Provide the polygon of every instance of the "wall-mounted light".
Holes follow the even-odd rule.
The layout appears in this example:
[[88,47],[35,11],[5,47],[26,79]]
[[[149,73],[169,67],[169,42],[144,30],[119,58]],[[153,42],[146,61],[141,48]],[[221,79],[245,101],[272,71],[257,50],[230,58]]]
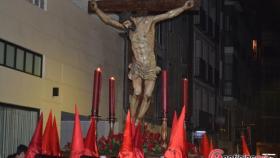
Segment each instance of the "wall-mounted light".
[[206,131],[202,130],[199,130],[194,132],[194,137],[197,139],[201,139],[204,134],[206,134]]
[[255,40],[252,40],[252,55],[253,57],[257,57],[257,40],[253,39]]
[[262,153],[263,156],[276,156],[276,154],[274,153]]

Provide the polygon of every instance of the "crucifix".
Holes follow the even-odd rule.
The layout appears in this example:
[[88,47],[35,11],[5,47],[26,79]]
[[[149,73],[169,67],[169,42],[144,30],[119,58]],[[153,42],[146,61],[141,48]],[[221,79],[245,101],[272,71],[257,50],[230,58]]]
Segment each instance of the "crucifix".
[[[154,49],[155,47],[155,25],[161,21],[173,18],[188,10],[194,10],[197,6],[197,0],[143,0],[142,1],[136,0],[107,0],[99,1],[91,0],[88,5],[89,13],[94,13],[106,24],[120,30],[127,31],[131,42],[131,46],[133,53],[133,57],[132,62],[129,66],[130,70],[128,76],[132,83],[134,91],[131,97],[130,104],[130,109],[132,120],[136,123],[142,120],[149,107],[153,90],[157,76],[161,69],[157,66]],[[104,12],[112,12],[116,13],[125,12],[130,12],[137,13],[122,22],[112,18]],[[154,13],[151,15],[146,13]]]
[[[183,6],[186,1],[187,0],[98,0],[97,2],[98,8],[107,13],[112,13],[133,12],[138,12],[145,11],[151,13],[161,13],[169,11],[180,7]],[[93,1],[89,1],[88,8],[88,12],[91,13],[95,13],[92,3],[93,3]],[[193,7],[189,9],[192,11],[198,11],[199,9],[199,2],[200,1],[196,0],[196,5]]]

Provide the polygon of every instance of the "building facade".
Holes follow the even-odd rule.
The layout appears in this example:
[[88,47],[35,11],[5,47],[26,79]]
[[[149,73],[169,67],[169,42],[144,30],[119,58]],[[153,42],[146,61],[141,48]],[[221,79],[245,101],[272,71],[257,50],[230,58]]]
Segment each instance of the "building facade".
[[[181,81],[182,77],[187,77],[190,81],[190,97],[188,109],[188,130],[189,136],[194,143],[199,142],[199,137],[195,131],[206,131],[213,140],[217,147],[224,149],[228,153],[235,153],[240,152],[240,133],[243,132],[251,131],[249,141],[250,149],[254,149],[254,138],[257,109],[253,109],[256,102],[259,81],[254,79],[258,73],[257,67],[259,66],[258,54],[254,50],[255,29],[250,29],[255,21],[246,19],[247,17],[243,15],[243,9],[238,1],[218,0],[202,0],[199,12],[186,13],[169,21],[159,24],[157,42],[158,47],[157,51],[159,64],[169,71],[169,120],[171,120],[174,111],[180,111],[181,107]],[[161,106],[160,101],[156,103],[155,110],[159,113],[157,118],[160,120]],[[160,90],[156,99],[160,100]]]
[[[130,83],[127,77],[128,67],[132,54],[129,45],[129,41],[125,33],[121,34],[116,30],[104,25],[97,17],[90,15],[86,12],[87,0],[58,1],[52,0],[1,0],[0,5],[0,112],[0,145],[0,156],[5,157],[15,150],[16,145],[28,143],[36,124],[40,112],[44,113],[44,122],[50,110],[55,114],[60,129],[63,121],[68,121],[66,114],[73,113],[75,104],[77,104],[81,115],[87,119],[91,112],[93,72],[98,66],[102,68],[102,84],[100,110],[100,115],[103,119],[108,117],[108,78],[113,75],[116,79],[116,113],[118,126],[117,131],[122,129],[123,116],[129,105]],[[228,153],[235,153],[240,151],[240,132],[251,131],[249,140],[250,148],[253,149],[256,112],[252,110],[257,103],[256,98],[260,95],[255,93],[258,89],[257,73],[256,69],[259,65],[258,51],[254,52],[254,30],[249,29],[251,22],[242,15],[242,8],[238,1],[222,0],[201,0],[201,6],[199,11],[187,12],[175,18],[157,24],[156,43],[156,53],[158,65],[169,74],[168,88],[169,95],[168,120],[171,125],[174,110],[180,113],[182,106],[182,78],[188,78],[190,82],[188,111],[186,122],[189,136],[193,142],[198,142],[199,138],[195,136],[195,131],[206,131],[214,141],[217,147],[224,149]],[[160,124],[162,115],[161,96],[161,78],[159,74],[155,88],[151,105],[145,119],[156,124]],[[22,129],[17,132],[9,136],[9,129]],[[107,127],[103,126],[97,130],[103,131]],[[12,139],[3,139],[7,137]]]
[[244,133],[248,143],[251,152],[254,153],[255,147],[255,136],[256,128],[255,126],[257,119],[258,108],[256,106],[256,98],[258,98],[258,94],[257,92],[259,88],[258,71],[259,64],[257,54],[255,48],[255,29],[252,27],[255,22],[253,18],[248,18],[248,16],[244,15],[244,9],[238,1],[225,0],[224,3],[224,14],[223,21],[224,31],[222,39],[223,41],[223,51],[222,55],[223,67],[223,77],[221,82],[221,86],[223,109],[224,114],[220,114],[226,118],[226,127],[224,133],[220,133],[223,139],[221,139],[221,144],[228,147],[228,153],[241,153],[241,138],[240,140],[241,133]]
[[[123,100],[123,80],[124,72],[123,41],[116,30],[106,26],[95,16],[89,15],[78,7],[71,1],[64,0],[56,1],[50,0],[36,1],[22,0],[24,1],[12,0],[1,0],[0,5],[0,18],[1,22],[0,37],[0,120],[1,127],[0,130],[0,157],[5,157],[15,151],[18,144],[28,144],[34,129],[40,112],[44,113],[44,122],[46,122],[48,114],[51,109],[55,116],[60,131],[61,120],[63,112],[70,113],[74,113],[74,105],[77,104],[80,114],[86,116],[90,116],[91,110],[93,79],[93,72],[97,67],[101,67],[102,71],[102,84],[100,108],[99,114],[103,118],[108,118],[108,82],[110,76],[116,77],[116,112],[117,120],[122,122],[123,118],[123,110],[122,106]],[[9,130],[15,131],[12,136]]]

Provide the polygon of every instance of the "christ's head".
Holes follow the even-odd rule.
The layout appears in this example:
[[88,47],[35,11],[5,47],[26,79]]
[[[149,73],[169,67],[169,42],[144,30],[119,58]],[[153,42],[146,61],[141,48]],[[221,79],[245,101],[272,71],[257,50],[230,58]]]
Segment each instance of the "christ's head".
[[136,27],[136,26],[134,22],[132,19],[128,19],[126,20],[122,23],[124,27],[125,27],[127,31],[131,31],[129,30],[135,31]]

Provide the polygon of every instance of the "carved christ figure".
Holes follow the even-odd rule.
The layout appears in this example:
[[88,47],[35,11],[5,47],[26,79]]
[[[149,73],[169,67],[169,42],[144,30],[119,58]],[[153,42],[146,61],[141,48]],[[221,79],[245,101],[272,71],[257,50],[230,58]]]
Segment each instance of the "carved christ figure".
[[[155,81],[159,72],[160,72],[160,68],[156,65],[155,50],[154,52],[155,44],[155,27],[156,23],[164,20],[173,18],[177,16],[185,11],[190,9],[194,7],[194,0],[190,0],[186,1],[184,5],[180,8],[174,9],[162,14],[157,15],[137,16],[132,16],[127,20],[122,23],[112,18],[99,9],[95,0],[92,0],[91,4],[93,9],[101,20],[106,24],[116,28],[124,31],[128,31],[134,57],[133,58],[133,62],[129,65],[130,71],[128,75],[129,79],[132,80],[132,83],[134,91],[132,96],[130,100],[130,110],[132,119],[137,122],[141,120],[144,116],[149,107],[153,90],[155,85]],[[140,94],[144,96],[143,97],[140,104]],[[138,104],[141,105],[138,110]],[[144,85],[142,90],[142,84]]]

